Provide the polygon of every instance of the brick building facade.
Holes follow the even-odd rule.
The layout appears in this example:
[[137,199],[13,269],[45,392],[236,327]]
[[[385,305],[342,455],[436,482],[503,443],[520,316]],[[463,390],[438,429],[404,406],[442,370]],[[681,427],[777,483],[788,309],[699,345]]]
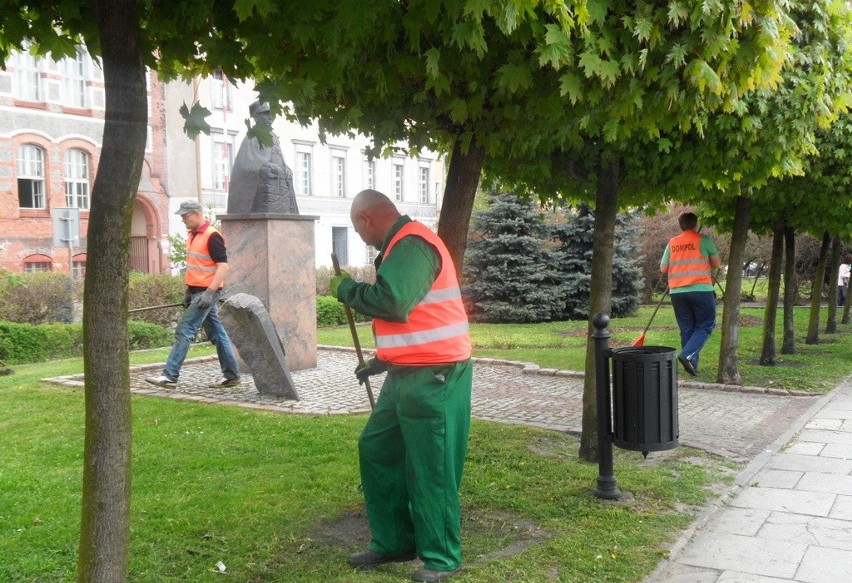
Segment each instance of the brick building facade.
[[[65,272],[72,268],[79,274],[84,273],[86,258],[86,233],[93,185],[101,150],[104,119],[104,81],[99,65],[81,48],[76,57],[57,61],[33,57],[27,53],[14,54],[0,73],[0,268],[15,272],[47,270]],[[165,134],[161,85],[154,74],[149,74],[149,137],[132,220],[131,268],[146,273],[167,272],[168,198],[160,181],[165,167]],[[71,251],[71,267],[67,247],[54,247],[53,216],[58,208],[77,208],[80,216],[80,241]]]
[[[70,268],[80,275],[85,272],[88,211],[102,145],[104,117],[104,79],[98,64],[81,47],[76,57],[56,62],[23,53],[13,54],[0,72],[0,269],[16,272],[45,270],[69,272],[68,247],[54,246],[54,218],[59,208],[79,208],[80,240],[71,253]],[[161,83],[154,72],[148,74],[148,140],[131,224],[131,269],[145,273],[169,273],[170,234],[185,236],[185,228],[174,212],[183,200],[199,200],[213,217],[226,211],[232,161],[246,134],[249,104],[258,97],[251,83],[232,84],[218,71],[207,78]],[[316,232],[316,265],[330,265],[330,251],[335,250],[345,265],[367,265],[376,252],[362,243],[349,222],[351,198],[363,188],[378,188],[393,198],[403,212],[433,227],[437,221],[445,179],[443,160],[436,153],[425,151],[415,158],[401,153],[388,158],[370,159],[366,152],[371,140],[365,136],[329,136],[322,141],[316,124],[304,126],[278,118],[272,127],[280,140],[284,159],[292,170],[300,213],[318,217]],[[211,132],[192,139],[185,134],[179,108],[198,101],[209,108]]]

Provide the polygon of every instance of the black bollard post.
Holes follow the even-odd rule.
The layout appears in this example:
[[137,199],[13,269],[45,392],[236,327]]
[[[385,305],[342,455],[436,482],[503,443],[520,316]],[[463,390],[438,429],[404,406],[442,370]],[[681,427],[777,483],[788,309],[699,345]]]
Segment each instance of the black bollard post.
[[596,397],[597,405],[598,448],[599,474],[594,494],[598,498],[616,500],[621,497],[621,492],[617,486],[616,478],[613,472],[613,458],[611,424],[611,409],[609,360],[611,353],[609,346],[609,339],[611,335],[608,329],[609,316],[603,313],[596,313],[592,320],[595,330],[592,334],[595,346]]

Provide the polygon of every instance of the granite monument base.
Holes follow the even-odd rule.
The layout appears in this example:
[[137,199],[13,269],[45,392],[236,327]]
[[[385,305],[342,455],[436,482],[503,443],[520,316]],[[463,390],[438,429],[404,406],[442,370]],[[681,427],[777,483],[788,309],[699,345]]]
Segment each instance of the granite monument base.
[[227,244],[229,271],[225,293],[226,298],[238,293],[246,293],[257,297],[266,308],[273,321],[286,353],[285,358],[290,371],[316,368],[316,297],[315,226],[316,216],[258,213],[243,215],[219,215],[221,230]]

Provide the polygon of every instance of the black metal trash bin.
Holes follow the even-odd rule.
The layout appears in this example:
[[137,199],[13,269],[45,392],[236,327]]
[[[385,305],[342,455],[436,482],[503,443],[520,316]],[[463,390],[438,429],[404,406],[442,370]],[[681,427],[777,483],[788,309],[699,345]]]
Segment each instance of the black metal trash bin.
[[613,383],[613,440],[615,445],[623,449],[644,452],[668,450],[677,446],[679,437],[678,416],[676,350],[670,347],[656,346],[644,346],[612,349]]

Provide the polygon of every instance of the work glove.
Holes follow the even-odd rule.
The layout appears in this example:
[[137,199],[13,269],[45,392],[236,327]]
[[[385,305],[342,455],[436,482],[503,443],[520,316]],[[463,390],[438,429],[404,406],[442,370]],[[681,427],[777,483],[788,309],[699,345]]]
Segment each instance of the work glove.
[[213,301],[214,293],[211,289],[206,289],[199,298],[198,303],[198,307],[201,309],[208,309],[211,305]]
[[185,291],[183,301],[183,307],[187,308],[190,306],[192,299],[193,295],[191,291],[187,288]]
[[372,358],[363,364],[356,367],[355,372],[356,377],[357,377],[360,385],[367,381],[370,376],[380,374],[386,371],[388,367],[387,363],[376,358]]
[[330,288],[330,292],[333,297],[337,298],[337,294],[338,288],[341,282],[345,279],[350,278],[349,272],[345,271],[341,271],[341,273],[337,275],[331,277],[329,286]]

